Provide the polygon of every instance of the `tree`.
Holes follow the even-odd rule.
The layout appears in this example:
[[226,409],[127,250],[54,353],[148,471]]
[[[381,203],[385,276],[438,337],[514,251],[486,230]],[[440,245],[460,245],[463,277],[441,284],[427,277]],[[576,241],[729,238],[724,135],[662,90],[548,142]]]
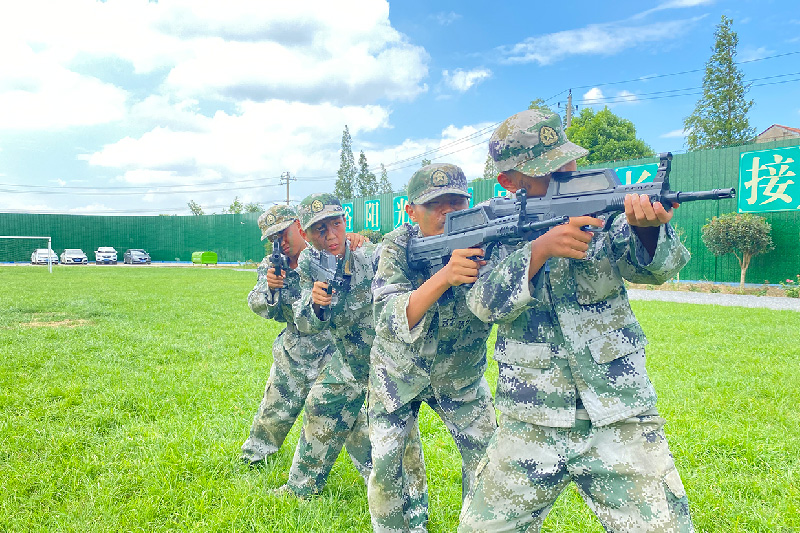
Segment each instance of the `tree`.
[[204,215],[204,212],[201,206],[193,200],[190,200],[187,204],[193,215],[197,216],[202,215]]
[[348,126],[346,125],[342,136],[340,156],[340,166],[337,175],[334,194],[341,200],[349,199],[354,197],[354,183],[357,173],[352,148],[352,142]]
[[543,99],[539,98],[535,98],[537,99],[532,100],[529,105],[528,110],[535,110],[533,109],[544,111],[549,113],[553,113],[553,112]]
[[380,166],[381,170],[381,174],[380,181],[378,185],[378,191],[380,194],[389,193],[393,192],[392,186],[388,178],[388,174],[384,164],[382,162]]
[[738,42],[738,35],[731,28],[733,21],[722,14],[722,19],[715,32],[716,39],[712,55],[706,64],[703,82],[703,95],[698,101],[692,114],[684,119],[684,129],[688,131],[687,138],[687,146],[690,151],[718,148],[748,142],[754,138],[755,128],[750,126],[747,114],[753,104],[753,100],[746,100],[745,96],[751,85],[744,83],[744,74],[735,64],[736,49]]
[[244,204],[238,199],[237,195],[234,200],[230,206],[222,211],[222,214],[241,214],[244,210]]
[[424,158],[421,163],[421,167],[423,167],[431,164],[431,160],[430,159],[426,159]]
[[359,168],[358,173],[356,176],[356,181],[358,193],[361,197],[373,196],[377,194],[378,186],[376,176],[369,169],[366,156],[361,150],[359,160]]
[[244,206],[244,212],[249,213],[262,213],[264,210],[263,204],[255,202],[251,202]]
[[715,256],[721,256],[732,252],[739,262],[741,271],[740,280],[740,288],[744,285],[747,270],[753,256],[766,253],[775,248],[770,235],[771,227],[764,217],[754,215],[746,213],[729,213],[714,218],[702,227],[702,241]]
[[489,154],[486,159],[483,174],[484,179],[492,180],[496,179],[498,174],[498,170],[495,165],[491,154]]
[[597,113],[591,108],[587,107],[582,109],[579,115],[573,119],[572,124],[565,132],[569,140],[587,149],[590,153],[585,157],[578,160],[579,165],[589,163],[613,161],[653,156],[655,152],[645,142],[637,138],[634,124],[630,120],[621,118],[612,112],[606,107]]

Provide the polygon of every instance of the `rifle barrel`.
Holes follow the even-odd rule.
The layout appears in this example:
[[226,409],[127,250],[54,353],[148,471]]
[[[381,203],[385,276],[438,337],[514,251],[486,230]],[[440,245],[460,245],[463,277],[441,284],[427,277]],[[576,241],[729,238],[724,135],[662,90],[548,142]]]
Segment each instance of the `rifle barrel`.
[[735,188],[728,188],[726,189],[715,189],[707,191],[689,192],[670,192],[662,195],[662,202],[668,202],[683,203],[693,201],[735,198]]

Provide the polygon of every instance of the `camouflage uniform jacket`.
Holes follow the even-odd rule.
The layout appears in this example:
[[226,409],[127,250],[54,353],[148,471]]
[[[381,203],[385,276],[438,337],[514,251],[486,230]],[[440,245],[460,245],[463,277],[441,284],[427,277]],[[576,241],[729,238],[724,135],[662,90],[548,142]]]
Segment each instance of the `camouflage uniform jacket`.
[[654,408],[657,395],[646,373],[644,347],[648,341],[629,304],[623,278],[635,283],[660,284],[671,278],[688,262],[689,254],[668,224],[660,227],[655,255],[651,258],[622,215],[616,219],[609,232],[596,233],[585,260],[553,258],[528,283],[527,274],[531,250],[531,242],[511,253],[474,285],[467,297],[469,308],[482,320],[500,324],[494,356],[500,367],[495,404],[505,415],[529,423],[553,427],[570,427],[575,423],[578,394],[593,424],[601,427]]
[[300,278],[301,294],[294,304],[294,317],[300,331],[307,333],[321,332],[330,328],[336,345],[357,382],[367,383],[369,371],[369,354],[375,334],[372,313],[372,299],[371,286],[380,246],[373,244],[367,244],[352,252],[348,243],[344,258],[339,263],[345,282],[345,288],[335,293],[329,312],[325,313],[324,321],[318,318],[312,308],[311,293],[313,286],[310,267],[312,256],[317,251],[310,247],[303,250],[298,261],[298,270]]
[[389,413],[411,401],[429,386],[442,407],[459,427],[466,427],[477,412],[458,410],[459,403],[469,402],[481,396],[490,394],[482,379],[487,366],[486,343],[491,327],[469,312],[465,299],[467,288],[462,286],[451,287],[428,310],[418,324],[409,329],[406,311],[411,293],[428,279],[427,272],[412,271],[408,266],[406,251],[409,238],[419,234],[418,226],[404,225],[385,236],[376,275],[373,284],[374,310],[377,341],[374,345],[371,356],[370,391],[380,399]]
[[293,305],[300,297],[300,276],[296,269],[288,269],[285,274],[284,288],[276,291],[271,291],[268,286],[266,278],[267,271],[271,266],[268,258],[264,258],[257,268],[258,282],[248,296],[248,304],[252,311],[265,318],[286,323],[285,329],[281,332],[280,337],[285,349],[298,354],[320,354],[324,352],[322,342],[326,345],[333,343],[329,332],[311,335],[299,331],[295,322],[293,311]]

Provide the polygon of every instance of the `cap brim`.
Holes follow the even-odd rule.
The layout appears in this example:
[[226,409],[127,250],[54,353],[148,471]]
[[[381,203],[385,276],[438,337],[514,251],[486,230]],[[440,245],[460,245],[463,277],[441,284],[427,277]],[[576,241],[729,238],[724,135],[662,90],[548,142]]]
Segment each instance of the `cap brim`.
[[261,240],[271,239],[276,234],[288,228],[295,220],[288,220],[273,225],[268,227],[262,234]]
[[344,211],[340,211],[338,212],[323,212],[316,215],[310,219],[307,223],[302,226],[303,231],[308,231],[309,228],[315,224],[321,221],[329,218],[333,218],[345,215]]
[[567,142],[546,152],[539,157],[530,159],[518,165],[513,169],[533,177],[546,175],[557,170],[569,162],[588,155],[589,151],[571,142]]
[[455,188],[437,188],[421,195],[412,202],[409,202],[416,205],[424,204],[434,199],[447,194],[453,194],[467,198],[471,198],[471,194],[465,192],[461,189]]

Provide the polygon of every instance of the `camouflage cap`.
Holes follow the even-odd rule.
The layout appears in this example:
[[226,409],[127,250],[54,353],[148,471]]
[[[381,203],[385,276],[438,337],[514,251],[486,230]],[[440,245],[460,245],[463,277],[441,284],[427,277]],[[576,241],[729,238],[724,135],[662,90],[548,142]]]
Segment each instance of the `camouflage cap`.
[[408,184],[408,201],[412,204],[423,204],[445,194],[454,194],[468,198],[472,197],[468,192],[466,177],[460,167],[450,164],[431,164],[423,167],[414,173]]
[[558,114],[539,110],[527,110],[509,117],[494,131],[489,144],[489,151],[499,172],[515,170],[531,176],[541,176],[556,170],[565,164],[588,154],[587,150],[567,140]]
[[298,218],[296,210],[288,205],[279,204],[273,206],[259,216],[258,224],[262,232],[262,236],[261,240],[270,239],[280,232],[284,230],[290,226],[294,220]]
[[318,222],[327,218],[338,216],[344,216],[345,214],[340,201],[336,196],[330,193],[314,193],[303,199],[299,206],[298,211],[302,229],[306,231],[313,225]]

